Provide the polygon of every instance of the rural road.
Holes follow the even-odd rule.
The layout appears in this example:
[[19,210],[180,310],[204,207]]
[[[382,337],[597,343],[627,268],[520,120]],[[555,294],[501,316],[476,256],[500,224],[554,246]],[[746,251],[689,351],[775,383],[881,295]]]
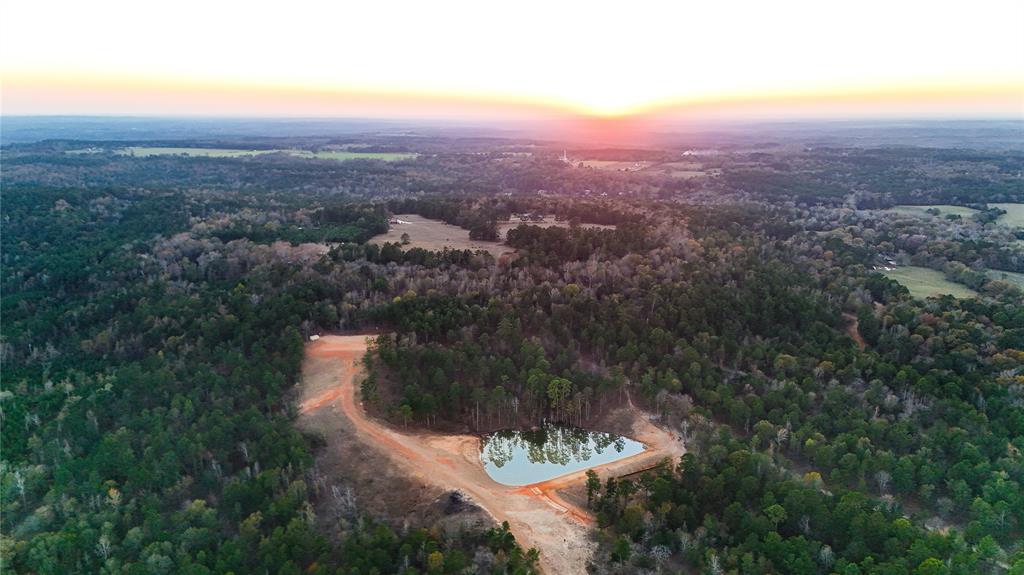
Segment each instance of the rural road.
[[[498,522],[507,521],[518,542],[525,548],[536,547],[540,552],[540,566],[543,572],[552,575],[586,574],[585,567],[594,550],[588,532],[595,519],[590,513],[560,497],[557,490],[583,482],[586,470],[567,474],[544,482],[518,487],[499,484],[486,475],[480,457],[480,437],[468,435],[447,435],[418,432],[403,432],[368,417],[357,397],[357,381],[362,369],[361,360],[366,351],[369,336],[325,336],[306,345],[299,409],[303,415],[329,408],[351,421],[359,440],[377,449],[412,477],[446,490],[459,490]],[[685,451],[682,442],[674,435],[652,424],[638,409],[630,407],[635,414],[633,438],[645,443],[647,449],[642,453],[593,468],[604,477],[628,473],[648,466],[666,457],[676,461]]]

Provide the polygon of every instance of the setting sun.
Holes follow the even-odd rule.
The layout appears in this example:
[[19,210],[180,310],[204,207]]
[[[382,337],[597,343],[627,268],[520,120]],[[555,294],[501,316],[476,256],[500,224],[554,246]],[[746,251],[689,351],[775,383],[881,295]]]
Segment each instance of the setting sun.
[[[880,99],[934,101],[949,93],[989,103],[975,113],[1019,115],[1024,84],[1024,41],[1019,33],[1024,7],[1020,2],[990,0],[969,12],[929,2],[869,2],[851,6],[817,2],[692,4],[647,2],[617,5],[518,3],[496,13],[475,2],[322,3],[302,1],[274,10],[239,2],[212,3],[189,0],[154,11],[130,1],[7,3],[1,38],[5,113],[111,113],[121,109],[103,101],[130,100],[137,113],[229,114],[233,113],[346,115],[365,111],[436,114],[443,104],[532,109],[605,116],[617,116],[724,103],[740,108],[818,99],[834,101],[849,93]],[[247,103],[224,104],[225,94],[245,90]],[[318,103],[309,111],[301,107],[312,99]]]
[[1024,575],[1024,0],[703,1],[259,0],[0,0],[0,574],[307,575]]

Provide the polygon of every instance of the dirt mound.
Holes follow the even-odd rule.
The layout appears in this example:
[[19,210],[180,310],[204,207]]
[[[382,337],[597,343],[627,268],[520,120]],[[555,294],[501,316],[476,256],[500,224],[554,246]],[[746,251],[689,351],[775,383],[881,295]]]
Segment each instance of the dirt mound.
[[436,502],[441,512],[447,516],[465,512],[479,510],[480,508],[465,497],[461,491],[453,490],[441,496]]

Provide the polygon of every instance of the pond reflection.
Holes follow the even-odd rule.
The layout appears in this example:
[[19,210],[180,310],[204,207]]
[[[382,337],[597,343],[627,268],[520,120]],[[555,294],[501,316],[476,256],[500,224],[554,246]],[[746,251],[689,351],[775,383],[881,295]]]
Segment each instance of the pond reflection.
[[526,485],[550,479],[568,473],[600,465],[644,451],[644,445],[625,437],[573,427],[550,424],[535,430],[508,430],[496,432],[484,438],[482,444],[482,458],[485,469],[492,479],[506,485]]

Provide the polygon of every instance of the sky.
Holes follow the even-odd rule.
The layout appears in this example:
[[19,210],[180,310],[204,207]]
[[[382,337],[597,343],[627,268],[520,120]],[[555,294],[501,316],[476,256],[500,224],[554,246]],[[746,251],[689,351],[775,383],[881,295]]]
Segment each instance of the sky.
[[258,2],[178,0],[174,2],[3,0],[0,21],[0,112],[6,115],[72,114],[340,117],[562,117],[607,118],[672,116],[710,118],[853,117],[1024,117],[1024,3],[1019,0],[831,2],[827,1],[607,2],[489,2],[462,0],[343,2]]

